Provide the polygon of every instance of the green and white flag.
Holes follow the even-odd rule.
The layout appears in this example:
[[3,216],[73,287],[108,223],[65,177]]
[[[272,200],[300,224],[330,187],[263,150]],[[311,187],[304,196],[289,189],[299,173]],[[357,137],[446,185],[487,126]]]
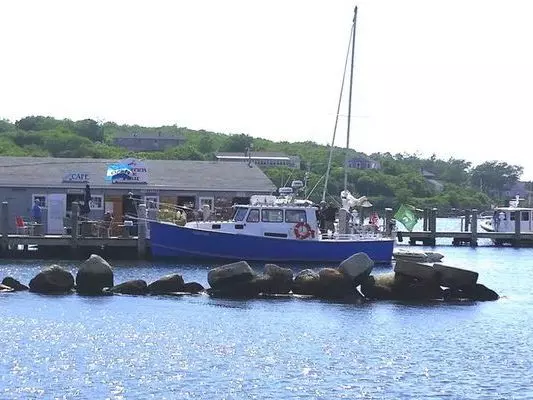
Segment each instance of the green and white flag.
[[415,213],[415,208],[412,206],[404,205],[402,204],[394,216],[397,221],[401,222],[410,233],[418,221],[418,218]]

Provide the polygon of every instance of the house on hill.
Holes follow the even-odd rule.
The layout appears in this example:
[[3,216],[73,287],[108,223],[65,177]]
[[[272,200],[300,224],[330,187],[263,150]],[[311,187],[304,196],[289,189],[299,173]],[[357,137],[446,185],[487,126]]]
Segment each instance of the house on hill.
[[349,168],[362,169],[374,169],[378,170],[381,169],[381,165],[379,161],[372,160],[372,159],[360,156],[356,157],[354,157],[348,160],[347,161],[347,167]]
[[220,162],[235,162],[252,163],[262,168],[273,167],[286,167],[296,169],[300,169],[300,156],[290,156],[280,152],[248,152],[244,153],[228,152],[217,152],[215,155],[215,159]]
[[159,132],[157,133],[141,133],[119,134],[114,137],[113,140],[114,145],[124,148],[128,150],[137,152],[144,151],[148,152],[151,151],[163,151],[169,148],[183,145],[187,141],[183,136],[166,134]]

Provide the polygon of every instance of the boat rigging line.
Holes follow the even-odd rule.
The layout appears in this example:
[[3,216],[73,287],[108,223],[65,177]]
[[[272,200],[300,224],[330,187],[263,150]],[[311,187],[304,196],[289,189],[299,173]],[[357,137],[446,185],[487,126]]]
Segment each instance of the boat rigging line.
[[346,55],[341,87],[336,115],[333,133],[332,142],[331,141],[329,156],[325,178],[324,186],[322,196],[322,201],[325,201],[328,182],[331,167],[333,151],[334,151],[334,146],[340,111],[342,100],[342,95],[343,93],[346,74],[350,52],[351,42],[354,35],[354,30],[355,24],[352,24],[352,28],[350,32],[349,43]]

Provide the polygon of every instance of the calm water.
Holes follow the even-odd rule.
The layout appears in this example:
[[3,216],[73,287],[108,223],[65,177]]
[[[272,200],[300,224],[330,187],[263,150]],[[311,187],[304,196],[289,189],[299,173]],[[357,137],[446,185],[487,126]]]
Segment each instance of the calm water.
[[[377,302],[356,306],[313,300],[272,300],[230,301],[197,296],[175,298],[122,296],[96,298],[73,295],[50,296],[22,293],[0,294],[0,399],[132,399],[340,399],[533,399],[533,249],[480,247],[476,249],[438,246],[449,264],[466,267],[480,272],[480,281],[505,297],[497,302],[450,304],[410,304],[395,302]],[[182,273],[186,280],[206,284],[208,267],[114,263],[116,282],[140,278],[150,281],[172,272]],[[48,262],[14,263],[0,260],[0,277],[11,275],[26,283]],[[61,263],[75,273],[76,264]],[[375,272],[388,272],[391,268],[382,268]]]

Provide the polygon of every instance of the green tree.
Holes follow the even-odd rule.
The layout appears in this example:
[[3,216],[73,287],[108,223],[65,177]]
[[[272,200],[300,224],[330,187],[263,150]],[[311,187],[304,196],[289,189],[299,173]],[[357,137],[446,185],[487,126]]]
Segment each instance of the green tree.
[[89,119],[85,119],[83,120],[77,121],[72,124],[72,130],[79,135],[88,138],[92,141],[103,141],[104,137],[103,128],[99,126],[95,120]]
[[223,143],[219,151],[228,152],[240,152],[244,153],[249,146],[253,143],[253,139],[251,136],[244,134],[239,134],[235,135],[229,135]]
[[485,193],[495,193],[499,196],[501,192],[515,184],[519,179],[523,172],[523,167],[515,165],[511,165],[505,162],[495,161],[488,161],[477,166],[471,170],[471,178],[472,184],[481,190]]

